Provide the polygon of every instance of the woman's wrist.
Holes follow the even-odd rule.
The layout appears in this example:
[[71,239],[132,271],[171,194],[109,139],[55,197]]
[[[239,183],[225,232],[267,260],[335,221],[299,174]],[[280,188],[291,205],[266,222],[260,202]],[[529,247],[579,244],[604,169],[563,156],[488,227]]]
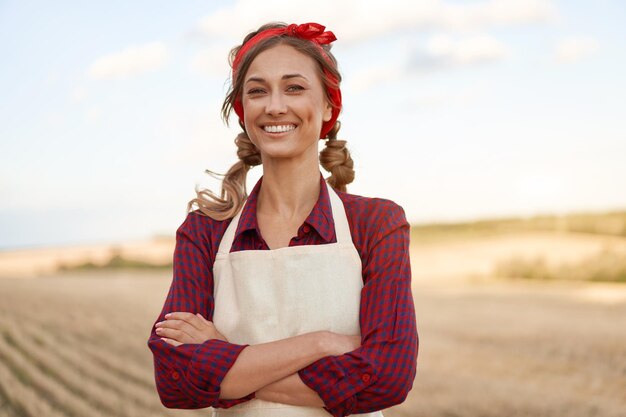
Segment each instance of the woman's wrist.
[[283,379],[267,385],[257,391],[255,395],[258,399],[292,405],[304,406],[323,407],[324,403],[318,393],[305,385],[297,373],[294,373]]

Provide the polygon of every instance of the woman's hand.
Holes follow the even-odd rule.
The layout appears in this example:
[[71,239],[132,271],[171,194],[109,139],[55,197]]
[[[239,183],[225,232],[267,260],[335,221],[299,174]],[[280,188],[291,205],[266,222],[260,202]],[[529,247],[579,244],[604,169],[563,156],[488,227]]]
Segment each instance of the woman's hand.
[[182,344],[200,344],[209,339],[219,339],[228,342],[228,340],[220,333],[212,322],[207,320],[199,313],[195,314],[188,312],[173,312],[165,315],[165,321],[156,323],[156,333],[163,340],[171,345],[178,346]]

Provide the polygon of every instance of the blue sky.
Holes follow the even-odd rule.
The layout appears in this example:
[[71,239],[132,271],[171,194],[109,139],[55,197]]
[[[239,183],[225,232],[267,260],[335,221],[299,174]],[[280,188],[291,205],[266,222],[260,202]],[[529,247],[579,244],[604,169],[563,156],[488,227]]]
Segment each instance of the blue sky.
[[[0,2],[0,248],[115,241],[145,238],[157,233],[172,234],[185,217],[187,201],[195,196],[194,186],[218,187],[204,172],[205,168],[223,173],[235,160],[233,139],[238,132],[234,119],[230,129],[222,124],[219,112],[228,79],[227,52],[250,30],[269,20],[321,22],[338,36],[333,48],[344,78],[341,139],[347,139],[355,161],[356,181],[348,188],[351,193],[392,199],[403,206],[410,222],[455,221],[498,216],[520,216],[588,210],[622,209],[626,207],[626,83],[623,76],[626,72],[626,5],[618,1],[501,0],[497,1],[385,1],[254,2],[248,1],[218,1]],[[248,181],[250,188],[262,173],[255,167]]]

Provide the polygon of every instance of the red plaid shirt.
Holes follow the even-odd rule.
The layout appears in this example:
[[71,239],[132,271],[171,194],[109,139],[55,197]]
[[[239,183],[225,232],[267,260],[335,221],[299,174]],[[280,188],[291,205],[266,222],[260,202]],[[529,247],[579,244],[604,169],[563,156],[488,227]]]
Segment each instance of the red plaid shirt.
[[[345,207],[353,242],[361,257],[364,286],[362,290],[360,308],[361,347],[342,355],[325,357],[298,371],[303,382],[318,393],[324,402],[327,411],[336,417],[381,410],[403,402],[412,387],[415,375],[419,341],[411,285],[409,250],[410,228],[402,208],[390,200],[364,197],[341,192],[337,192]],[[165,407],[186,409],[210,407],[227,408],[255,397],[254,392],[240,399],[219,399],[221,382],[241,351],[247,346],[211,339],[201,344],[185,344],[175,347],[161,340],[153,326],[148,342],[154,357],[156,388]],[[173,267],[173,280],[163,308],[155,323],[164,320],[165,313],[177,311],[199,313],[212,321],[214,307],[213,290],[213,262],[222,237],[231,220],[218,221],[191,211],[177,230]],[[288,246],[325,244],[336,242],[328,192],[320,172],[320,195],[313,209]],[[260,236],[256,219],[256,205],[262,177],[250,193],[237,230],[231,251],[270,249]]]

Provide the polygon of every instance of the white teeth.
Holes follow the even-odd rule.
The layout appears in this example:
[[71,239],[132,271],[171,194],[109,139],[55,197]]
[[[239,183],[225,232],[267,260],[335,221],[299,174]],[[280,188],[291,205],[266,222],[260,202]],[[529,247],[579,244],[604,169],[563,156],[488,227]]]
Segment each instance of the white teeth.
[[266,132],[273,133],[277,133],[290,131],[295,129],[296,125],[285,125],[277,126],[273,125],[271,126],[264,126],[263,128]]

